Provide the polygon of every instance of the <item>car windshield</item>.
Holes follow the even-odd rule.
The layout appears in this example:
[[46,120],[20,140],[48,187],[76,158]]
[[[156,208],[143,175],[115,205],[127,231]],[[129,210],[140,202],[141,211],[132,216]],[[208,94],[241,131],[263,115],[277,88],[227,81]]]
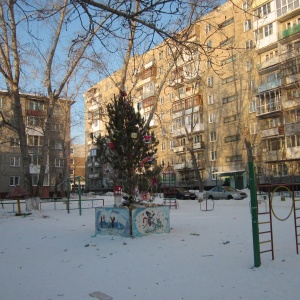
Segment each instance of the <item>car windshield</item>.
[[229,186],[224,186],[224,189],[229,192],[232,192],[237,190]]

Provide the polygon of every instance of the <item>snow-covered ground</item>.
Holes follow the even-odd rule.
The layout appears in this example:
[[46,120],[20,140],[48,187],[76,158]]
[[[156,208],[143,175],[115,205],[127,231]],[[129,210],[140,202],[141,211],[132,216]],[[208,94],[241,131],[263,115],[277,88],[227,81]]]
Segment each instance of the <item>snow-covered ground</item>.
[[[251,218],[249,206],[250,197],[243,200],[218,200],[213,211],[201,211],[199,202],[179,200],[179,209],[172,208],[170,214],[171,232],[132,239],[128,238],[95,235],[95,209],[82,209],[82,216],[76,208],[67,213],[62,204],[58,204],[55,211],[53,204],[42,204],[42,210],[27,216],[15,216],[11,206],[0,207],[0,300],[52,300],[56,299],[65,300],[89,299],[140,300],[235,300],[239,299],[250,300],[256,299],[273,300],[286,299],[295,300],[300,298],[300,256],[296,254],[295,228],[293,214],[284,223],[273,217],[275,261],[272,261],[270,252],[261,255],[261,267],[254,268]],[[285,218],[290,212],[291,200],[274,202],[274,211],[279,218]],[[113,205],[113,197],[105,196],[105,206]],[[260,203],[260,208],[264,210],[264,203]]]

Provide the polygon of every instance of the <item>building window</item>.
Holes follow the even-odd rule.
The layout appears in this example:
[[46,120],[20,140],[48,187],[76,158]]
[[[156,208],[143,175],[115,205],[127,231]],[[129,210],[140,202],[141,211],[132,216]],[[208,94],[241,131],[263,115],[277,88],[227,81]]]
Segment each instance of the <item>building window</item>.
[[226,46],[227,45],[232,44],[235,40],[235,36],[233,36],[231,37],[226,39],[220,42],[219,47],[221,48]]
[[74,164],[74,159],[72,157],[70,160],[70,164]]
[[231,76],[230,76],[226,78],[222,79],[222,84],[226,84],[231,82],[235,80],[235,76],[233,75]]
[[63,159],[55,158],[55,167],[63,167],[64,165],[64,160]]
[[224,118],[224,123],[227,123],[232,122],[238,120],[240,115],[238,114],[236,114],[231,116],[225,117]]
[[273,23],[272,23],[270,24],[269,24],[260,28],[257,30],[254,31],[256,40],[259,40],[269,36],[273,34]]
[[213,77],[211,76],[212,77],[208,77],[207,80],[207,84],[209,87],[213,86]]
[[225,143],[230,142],[232,142],[240,140],[240,135],[230,135],[232,136],[228,136],[224,138]]
[[251,123],[250,126],[250,134],[256,134],[257,132],[257,123]]
[[163,51],[160,51],[159,54],[159,60],[162,60],[163,58]]
[[212,66],[212,60],[210,57],[207,61],[207,68],[211,68]]
[[250,91],[255,91],[255,87],[256,89],[255,85],[255,81],[254,80],[250,80],[248,83],[248,87]]
[[28,145],[31,146],[41,146],[43,143],[43,137],[41,136],[29,136],[27,137],[28,143]]
[[44,104],[43,102],[31,101],[29,105],[29,110],[44,110]]
[[211,30],[211,24],[206,24],[205,29],[206,34],[208,34]]
[[300,147],[300,133],[292,135],[286,137],[286,144],[288,148],[296,147]]
[[210,152],[210,159],[211,161],[215,161],[217,158],[217,152],[218,151],[214,150]]
[[20,140],[17,138],[11,138],[10,141],[10,146],[13,147],[19,147],[20,145]]
[[160,97],[160,104],[163,105],[164,103],[164,97]]
[[263,5],[254,11],[254,14],[259,18],[263,17],[265,16],[271,12],[271,2],[267,3]]
[[62,131],[62,124],[56,123],[53,125],[53,131],[58,131],[58,132]]
[[200,135],[197,135],[193,136],[193,142],[194,144],[199,143],[202,141],[202,136]]
[[10,166],[15,167],[20,167],[20,157],[10,157]]
[[242,161],[242,156],[240,155],[236,155],[234,156],[230,156],[226,157],[226,162],[237,162]]
[[166,150],[165,142],[162,142],[161,145],[161,150],[164,151]]
[[171,141],[170,142],[170,148],[171,150],[174,149],[175,145],[175,141],[173,140]]
[[251,28],[252,30],[252,27],[251,20],[247,20],[244,24],[244,32],[249,31]]
[[215,123],[216,119],[216,114],[215,113],[211,113],[210,115],[209,113],[209,123]]
[[252,100],[249,105],[249,113],[257,112],[256,111],[256,100]]
[[[35,186],[36,186],[39,179],[39,174],[33,173],[35,174],[31,174],[32,180],[32,185]],[[44,186],[49,186],[49,174],[45,174],[43,185]]]
[[247,1],[243,3],[242,6],[243,11],[247,11],[250,7],[250,1]]
[[215,170],[212,170],[211,177],[212,180],[217,180],[217,174],[215,174],[219,171],[217,169],[213,169]]
[[234,18],[233,17],[231,18],[226,20],[222,23],[217,26],[220,28],[222,28],[227,26],[233,23],[234,22]]
[[247,72],[251,71],[252,65],[251,61],[247,61],[246,64],[246,70]]
[[39,164],[40,159],[38,154],[29,154],[30,158],[30,164],[36,165],[40,165]]
[[237,96],[236,95],[232,95],[232,96],[222,98],[223,105],[224,104],[225,104],[236,100],[237,98]]
[[211,131],[209,135],[210,141],[211,142],[215,142],[216,140],[216,133],[214,130],[212,133]]
[[74,154],[74,148],[70,148],[70,154]]
[[208,103],[209,104],[213,104],[214,102],[214,95],[213,94],[208,96],[208,101],[207,99]]
[[20,181],[20,177],[18,176],[11,176],[9,180],[9,184],[10,186],[14,186],[19,185]]
[[223,60],[221,60],[221,65],[223,65],[236,61],[236,55],[233,55]]
[[32,116],[28,116],[27,118],[27,122],[28,126],[41,127],[41,126],[43,123],[42,119],[37,117]]
[[64,149],[63,148],[63,144],[62,141],[57,141],[56,139],[55,144],[55,149],[60,150]]
[[249,40],[245,42],[245,46],[246,50],[249,50],[253,48],[253,41],[251,40]]
[[211,51],[212,49],[212,41],[211,40],[207,42],[206,45],[206,49],[207,51]]

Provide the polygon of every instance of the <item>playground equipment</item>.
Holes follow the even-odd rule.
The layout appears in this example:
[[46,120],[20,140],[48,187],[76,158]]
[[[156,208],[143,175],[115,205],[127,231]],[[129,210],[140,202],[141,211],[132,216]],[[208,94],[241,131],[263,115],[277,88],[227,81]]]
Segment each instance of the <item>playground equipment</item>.
[[[263,194],[258,194],[257,204],[265,204],[265,209],[262,211],[257,210],[258,218],[259,249],[260,254],[268,252],[271,252],[272,260],[274,260],[274,253],[273,230],[273,224],[272,217],[274,216],[277,220],[282,221],[286,221],[292,214],[294,211],[294,224],[295,228],[296,250],[297,254],[299,254],[300,218],[300,198],[296,198],[299,192],[300,184],[290,184],[258,185],[258,189],[267,191]],[[281,201],[286,201],[288,197],[291,201],[291,208],[288,214],[284,217],[280,217],[276,211],[273,204],[274,202],[275,196],[281,197]],[[265,245],[269,245],[269,248],[260,249]],[[259,205],[256,206],[259,208]],[[281,195],[277,195],[281,193]]]
[[[212,199],[202,199],[204,200],[200,201],[200,210],[203,211],[210,211],[214,210],[214,206],[215,202],[214,201],[216,200]],[[203,204],[204,202],[204,206]]]
[[163,204],[169,206],[170,208],[172,207],[179,208],[179,204],[176,198],[176,173],[174,169],[169,165],[168,166],[163,172],[163,182],[162,180],[164,196]]

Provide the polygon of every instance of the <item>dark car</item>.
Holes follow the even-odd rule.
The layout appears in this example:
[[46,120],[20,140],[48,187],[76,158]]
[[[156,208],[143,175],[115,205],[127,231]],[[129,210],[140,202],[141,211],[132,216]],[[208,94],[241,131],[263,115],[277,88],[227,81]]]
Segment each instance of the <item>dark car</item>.
[[204,198],[209,199],[217,199],[215,200],[222,199],[228,199],[241,200],[247,197],[248,195],[244,192],[240,191],[228,186],[217,186],[204,193]]
[[188,199],[195,200],[197,197],[195,193],[190,192],[186,189],[182,188],[171,188],[169,189],[165,189],[164,192],[164,198],[170,198],[183,199]]

